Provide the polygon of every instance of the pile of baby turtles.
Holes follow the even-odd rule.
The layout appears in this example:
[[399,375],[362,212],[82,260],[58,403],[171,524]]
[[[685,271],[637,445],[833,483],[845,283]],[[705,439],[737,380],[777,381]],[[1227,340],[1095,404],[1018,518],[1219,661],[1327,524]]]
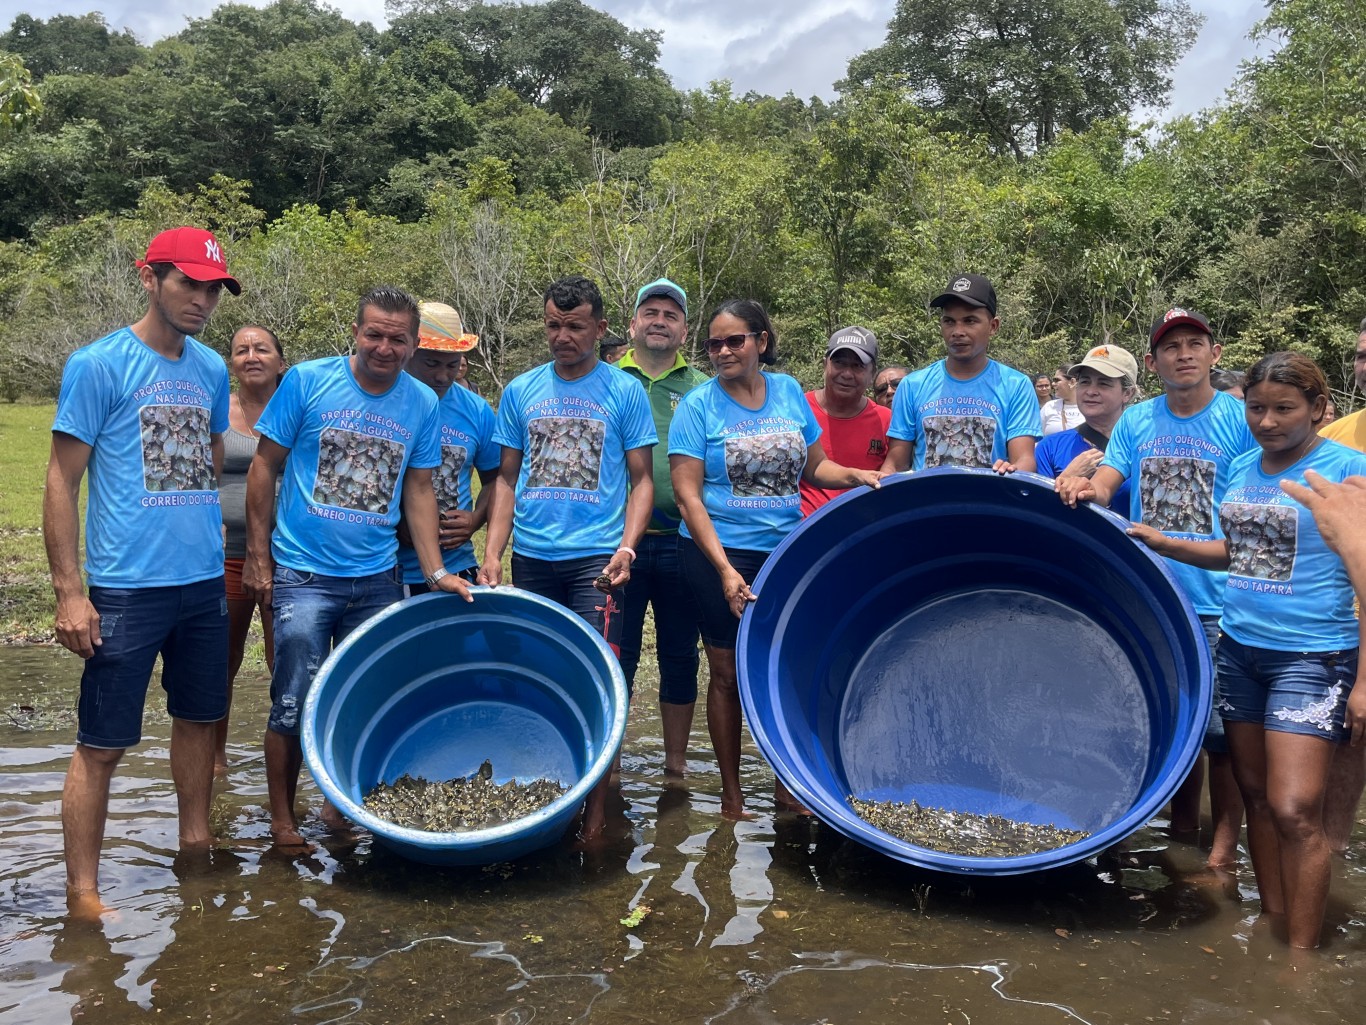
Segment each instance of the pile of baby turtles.
[[949,854],[982,857],[1012,857],[1054,850],[1087,839],[1091,833],[1013,820],[997,815],[983,815],[922,806],[917,802],[868,801],[850,797],[850,805],[864,821],[890,835],[919,846]]
[[544,417],[531,420],[528,425],[528,487],[565,488],[580,490],[597,490],[602,460],[606,426],[603,420],[563,417]]
[[388,513],[402,466],[404,447],[396,442],[338,428],[327,428],[321,432],[318,463],[313,498],[317,504],[382,514]]
[[1277,581],[1291,579],[1296,553],[1297,511],[1291,507],[1237,503],[1224,503],[1220,509],[1221,524],[1228,540],[1230,559],[1229,571],[1232,575]]
[[1213,462],[1187,457],[1147,457],[1141,461],[1139,486],[1145,522],[1156,530],[1207,535],[1213,532],[1214,486],[1215,466]]
[[794,431],[726,439],[725,450],[727,475],[735,497],[779,497],[797,494],[800,475],[805,462],[807,447],[800,433]]
[[925,417],[925,467],[952,466],[991,467],[996,421],[989,417],[966,415],[938,415]]
[[216,486],[213,469],[208,410],[193,406],[150,406],[140,409],[141,439],[145,489],[152,492],[214,490]]
[[494,826],[526,816],[551,803],[567,791],[561,783],[542,778],[524,784],[512,779],[502,784],[494,783],[491,761],[485,760],[476,773],[444,782],[434,782],[405,773],[391,784],[380,783],[364,796],[364,807],[377,816],[398,826],[430,832],[457,832]]

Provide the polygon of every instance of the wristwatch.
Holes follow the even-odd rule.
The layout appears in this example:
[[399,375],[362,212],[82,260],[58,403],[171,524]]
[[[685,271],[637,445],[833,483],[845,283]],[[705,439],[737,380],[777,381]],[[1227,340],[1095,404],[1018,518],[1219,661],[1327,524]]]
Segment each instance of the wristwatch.
[[443,567],[426,576],[426,581],[429,586],[436,586],[441,579],[449,575],[449,571]]

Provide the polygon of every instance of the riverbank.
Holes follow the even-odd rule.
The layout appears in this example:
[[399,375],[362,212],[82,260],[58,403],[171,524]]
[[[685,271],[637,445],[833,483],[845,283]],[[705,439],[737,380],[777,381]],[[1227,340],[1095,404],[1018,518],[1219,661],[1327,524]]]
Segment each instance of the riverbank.
[[41,530],[43,492],[55,403],[46,402],[0,404],[0,644],[50,643],[53,639],[53,600]]

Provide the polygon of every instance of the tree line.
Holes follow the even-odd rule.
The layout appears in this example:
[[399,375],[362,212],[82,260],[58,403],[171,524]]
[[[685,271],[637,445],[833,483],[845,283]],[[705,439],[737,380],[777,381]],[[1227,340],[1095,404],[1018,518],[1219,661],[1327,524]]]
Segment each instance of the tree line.
[[687,287],[695,312],[736,294],[758,297],[775,313],[786,370],[812,381],[828,333],[852,322],[877,331],[887,360],[916,366],[937,357],[939,336],[923,302],[960,268],[990,274],[1002,299],[997,356],[1028,371],[1047,370],[1106,340],[1142,352],[1151,315],[1172,302],[1206,311],[1225,346],[1224,365],[1241,367],[1278,348],[1305,351],[1326,369],[1342,410],[1353,406],[1350,356],[1366,295],[1366,41],[1353,0],[1273,0],[1256,33],[1279,45],[1242,69],[1224,101],[1199,115],[1152,126],[1134,114],[1166,96],[1171,68],[1193,41],[1199,22],[1182,0],[1056,0],[1024,6],[999,0],[900,0],[883,45],[853,59],[836,101],[735,94],[727,83],[678,92],[658,66],[660,36],[632,30],[578,0],[501,4],[464,0],[394,0],[384,32],[311,0],[282,0],[263,10],[231,3],[148,47],[96,15],[16,18],[0,43],[0,395],[53,395],[69,350],[138,315],[142,300],[129,267],[156,230],[189,221],[217,232],[245,293],[222,304],[204,339],[222,348],[238,324],[256,320],[278,331],[292,360],[345,350],[356,296],[381,280],[456,306],[482,339],[475,365],[491,391],[542,358],[539,293],[549,279],[579,271],[602,285],[613,329],[623,331],[636,286],[665,273]]

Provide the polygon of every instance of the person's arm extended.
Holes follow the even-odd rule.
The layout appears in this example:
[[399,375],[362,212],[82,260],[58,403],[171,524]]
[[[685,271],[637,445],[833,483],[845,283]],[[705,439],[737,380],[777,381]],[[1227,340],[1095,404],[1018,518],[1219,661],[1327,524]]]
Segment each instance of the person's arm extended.
[[1035,455],[1035,447],[1037,439],[1029,435],[1025,435],[1010,439],[1007,444],[1007,456],[1006,461],[1013,470],[1025,472],[1034,472],[1038,469]]
[[56,598],[55,627],[59,643],[85,660],[93,656],[95,647],[101,644],[99,615],[87,596],[79,565],[79,494],[81,482],[87,469],[92,447],[71,435],[54,430],[42,507],[44,539],[52,584]]
[[[1360,606],[1366,593],[1366,477],[1351,476],[1339,484],[1331,482],[1310,469],[1305,475],[1308,487],[1290,480],[1281,480],[1280,485],[1284,492],[1309,509],[1324,541],[1343,561]],[[1345,724],[1351,735],[1351,745],[1358,746],[1366,741],[1366,688],[1359,669],[1345,711]],[[1359,617],[1359,646],[1366,651],[1366,617]]]
[[880,470],[884,474],[905,472],[911,468],[914,452],[914,442],[895,438],[889,437],[887,454]]
[[243,592],[268,607],[272,602],[274,564],[271,549],[271,531],[277,494],[276,481],[290,450],[263,435],[259,440],[255,454],[248,470],[245,508],[246,514],[246,544],[242,580]]
[[487,505],[488,524],[483,561],[478,574],[478,582],[493,587],[502,583],[502,557],[511,536],[516,484],[523,461],[522,450],[503,446],[501,452],[501,462],[495,478],[485,489],[493,491]]
[[847,467],[837,463],[827,457],[821,442],[817,441],[808,446],[807,458],[802,475],[807,483],[823,490],[847,489],[860,486],[878,487],[880,479],[887,474],[882,470],[864,470]]
[[[432,483],[432,469],[410,467],[405,470],[403,483],[402,508],[423,575],[429,580],[434,573],[445,569],[438,537],[439,523],[438,509]],[[457,574],[446,573],[432,585],[436,589],[459,594],[468,601],[472,600],[466,581]]]
[[1117,490],[1121,487],[1125,479],[1121,473],[1110,466],[1100,466],[1091,478],[1064,476],[1058,477],[1055,482],[1055,491],[1063,502],[1071,507],[1075,507],[1079,501],[1090,501],[1100,505],[1108,506]]
[[1228,570],[1230,563],[1230,557],[1226,540],[1220,539],[1205,541],[1172,538],[1143,523],[1133,523],[1127,530],[1128,534],[1144,544],[1158,554],[1206,570]]
[[738,618],[742,615],[745,605],[756,600],[749,586],[729,562],[704,503],[702,493],[706,467],[701,459],[682,455],[669,455],[671,478],[678,507],[693,541],[717,570],[721,580],[724,596],[734,615]]
[[635,550],[640,543],[650,518],[654,500],[652,462],[653,446],[644,446],[626,451],[627,468],[630,481],[630,491],[627,503],[621,549],[615,552],[602,572],[611,579],[611,588],[619,588],[629,582],[631,564],[635,557],[624,548]]

